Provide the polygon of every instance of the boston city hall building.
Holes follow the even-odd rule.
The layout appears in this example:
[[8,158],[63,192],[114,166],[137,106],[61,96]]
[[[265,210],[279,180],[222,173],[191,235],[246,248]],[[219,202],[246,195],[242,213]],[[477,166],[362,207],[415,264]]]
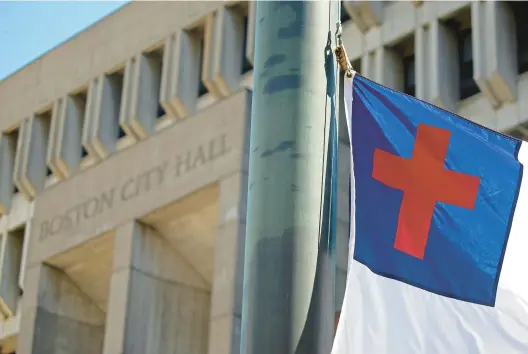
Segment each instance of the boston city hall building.
[[[251,98],[254,43],[255,4],[251,2],[131,2],[0,82],[0,348],[0,354],[239,354]],[[457,113],[486,126],[522,138],[528,136],[528,21],[520,17],[528,13],[525,3],[494,2],[346,1],[342,5],[343,39],[354,68],[364,76]],[[348,252],[348,138],[344,125],[341,130],[336,308],[339,312],[344,292]]]

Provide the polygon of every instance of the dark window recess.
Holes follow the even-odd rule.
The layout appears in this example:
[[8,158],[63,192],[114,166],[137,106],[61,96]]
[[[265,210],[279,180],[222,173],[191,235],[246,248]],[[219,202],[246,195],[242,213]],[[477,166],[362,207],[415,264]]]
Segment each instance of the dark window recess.
[[19,192],[19,190],[17,186],[15,185],[17,184],[13,184],[13,194],[15,194]]
[[460,77],[460,99],[464,99],[478,93],[479,89],[473,78],[473,64],[472,41],[471,29],[460,30],[457,34],[459,59]]
[[52,170],[47,166],[46,165],[47,170],[46,171],[46,176],[48,177],[52,175]]
[[120,139],[126,136],[126,133],[121,126],[122,125],[119,125],[118,134],[118,139]]
[[353,70],[354,70],[358,73],[361,74],[361,59],[357,59],[350,62],[352,66]]
[[347,11],[346,10],[344,6],[344,5],[343,1],[340,1],[341,6],[340,13],[341,13],[340,20],[341,23],[344,23],[351,20],[351,18]]
[[198,95],[200,97],[208,93],[208,90],[204,83],[202,79],[203,72],[203,68],[204,62],[203,64],[204,54],[204,41],[202,38],[200,41],[199,66],[199,74],[198,78],[199,82]]
[[166,113],[162,105],[158,103],[157,112],[156,116],[158,119],[164,116]]
[[88,153],[85,147],[83,146],[81,146],[81,158],[83,158],[87,156],[88,154]]
[[525,19],[528,12],[528,3],[523,1],[513,1],[509,3],[514,16],[515,23],[517,51],[517,55],[518,73],[520,74],[528,71],[528,21]]
[[242,64],[241,73],[244,74],[252,70],[253,70],[253,66],[249,60],[246,55],[248,36],[248,17],[246,16],[245,15],[244,20],[243,36],[242,55]]
[[415,96],[415,88],[416,90],[415,83],[415,61],[414,56],[410,56],[403,58],[404,76],[404,93],[409,94],[407,95]]

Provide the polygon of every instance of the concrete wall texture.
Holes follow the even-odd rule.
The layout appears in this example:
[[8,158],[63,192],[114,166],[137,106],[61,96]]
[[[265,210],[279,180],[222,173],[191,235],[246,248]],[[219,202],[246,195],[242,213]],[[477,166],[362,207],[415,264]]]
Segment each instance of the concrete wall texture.
[[[252,70],[254,44],[255,2],[177,2],[132,2],[0,82],[0,322],[0,354],[157,354],[230,354],[239,353]],[[525,10],[515,3],[501,2],[343,1],[343,39],[355,69],[364,76],[457,113],[483,125],[524,139],[528,134],[528,33],[517,15]],[[339,187],[337,301],[335,309],[339,311],[344,291],[348,253],[348,136],[341,128]]]

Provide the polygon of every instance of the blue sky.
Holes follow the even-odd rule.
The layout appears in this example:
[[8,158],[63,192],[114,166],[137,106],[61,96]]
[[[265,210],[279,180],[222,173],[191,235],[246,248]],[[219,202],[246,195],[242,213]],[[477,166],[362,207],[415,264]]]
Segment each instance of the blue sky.
[[0,81],[64,41],[128,2],[128,1],[71,1],[65,2],[59,1],[11,2],[13,1],[4,2],[0,1]]

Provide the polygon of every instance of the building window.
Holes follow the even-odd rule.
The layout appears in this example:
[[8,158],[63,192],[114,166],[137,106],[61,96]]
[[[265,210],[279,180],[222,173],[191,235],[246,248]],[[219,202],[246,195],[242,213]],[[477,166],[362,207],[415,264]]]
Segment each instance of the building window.
[[340,22],[343,23],[344,23],[351,20],[351,18],[344,5],[344,2],[342,1],[340,1],[340,8],[341,6],[340,13]]
[[208,93],[208,90],[202,79],[204,67],[204,62],[205,42],[203,36],[199,39],[199,60],[198,58],[199,66],[199,74],[198,78],[199,82],[198,95],[200,97]]
[[122,128],[120,124],[119,119],[122,97],[123,90],[124,76],[124,71],[123,69],[107,76],[111,84],[112,92],[112,96],[114,105],[113,110],[113,115],[114,123],[116,127],[117,138],[120,139],[126,136],[125,132]]
[[473,78],[473,64],[472,41],[472,36],[471,29],[469,28],[457,32],[459,59],[460,81],[460,99],[464,99],[476,94],[480,91]]
[[243,35],[242,56],[242,64],[241,73],[244,74],[254,69],[246,54],[247,49],[248,33],[248,17],[249,16],[245,15],[243,21],[244,21],[243,31]]
[[361,74],[361,58],[359,58],[355,60],[351,60],[350,62],[354,71],[359,74]]
[[391,73],[386,78],[386,84],[392,88],[412,96],[415,96],[415,76],[414,35],[410,34],[402,38],[399,42],[395,43],[392,47],[388,47],[386,53],[385,65],[390,69]]
[[466,7],[459,11],[451,18],[445,21],[445,25],[450,29],[456,39],[456,45],[458,53],[459,81],[459,99],[464,99],[479,93],[479,89],[473,78],[473,58],[472,37],[471,22],[472,24],[470,7]]
[[415,96],[416,92],[415,81],[415,62],[414,55],[403,58],[404,79],[404,93],[409,94],[407,95]]
[[516,34],[517,54],[518,73],[520,74],[528,71],[528,22],[526,19],[526,15],[528,12],[528,2],[520,1],[510,1],[509,4],[514,17]]

